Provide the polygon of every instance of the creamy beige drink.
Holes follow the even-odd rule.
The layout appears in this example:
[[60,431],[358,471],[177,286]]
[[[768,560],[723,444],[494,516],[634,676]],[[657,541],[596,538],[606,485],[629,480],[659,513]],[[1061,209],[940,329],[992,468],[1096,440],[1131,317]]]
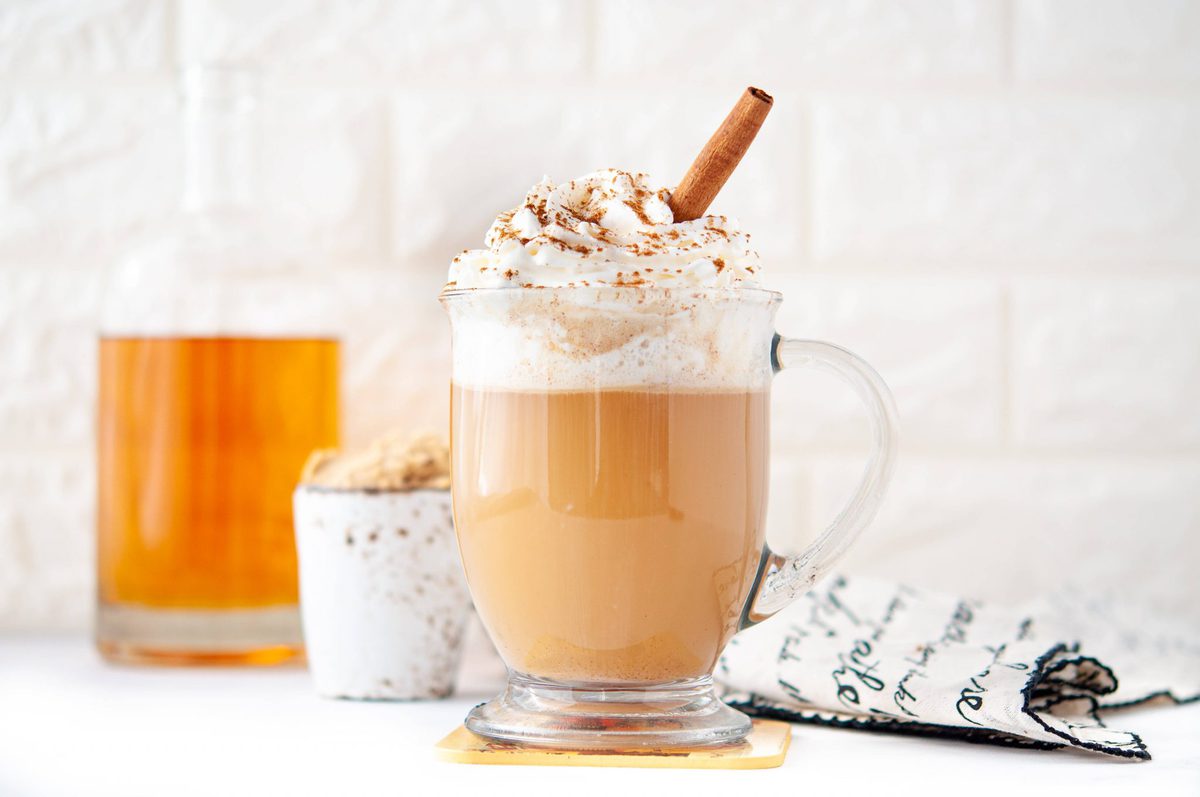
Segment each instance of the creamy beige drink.
[[673,224],[665,191],[650,184],[646,175],[602,171],[555,187],[546,181],[533,188],[521,207],[500,217],[487,235],[488,248],[460,254],[451,270],[447,307],[456,326],[452,421],[454,506],[461,551],[477,609],[503,657],[512,669],[562,683],[661,684],[705,677],[736,628],[762,555],[766,493],[769,359],[768,294],[755,289],[758,263],[745,234],[723,216]]
[[563,682],[661,683],[699,677],[709,673],[736,626],[762,551],[765,499],[767,395],[763,392],[602,390],[525,392],[454,387],[453,433],[459,441],[454,476],[460,545],[475,602],[502,655],[513,668]]

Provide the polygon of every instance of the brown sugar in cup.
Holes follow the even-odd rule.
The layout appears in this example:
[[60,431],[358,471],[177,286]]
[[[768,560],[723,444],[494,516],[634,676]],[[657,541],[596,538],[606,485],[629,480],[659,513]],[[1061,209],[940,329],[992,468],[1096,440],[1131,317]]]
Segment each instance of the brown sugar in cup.
[[427,437],[410,443],[392,436],[351,457],[319,451],[312,457],[294,497],[296,539],[299,562],[302,617],[310,670],[318,693],[327,697],[362,699],[423,699],[444,697],[452,693],[471,605],[455,541],[448,485],[448,454],[442,441]]

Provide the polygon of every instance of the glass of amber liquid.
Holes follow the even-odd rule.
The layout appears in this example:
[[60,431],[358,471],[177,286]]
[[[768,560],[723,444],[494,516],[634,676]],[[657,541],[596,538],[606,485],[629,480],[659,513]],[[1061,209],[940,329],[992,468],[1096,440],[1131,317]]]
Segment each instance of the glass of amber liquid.
[[[737,742],[748,733],[751,721],[715,696],[712,676],[723,648],[737,632],[766,619],[809,588],[845,550],[875,514],[893,464],[895,410],[886,385],[867,363],[831,343],[785,339],[773,332],[780,294],[758,289],[631,286],[456,289],[441,294],[453,333],[451,445],[453,513],[468,584],[480,617],[509,668],[508,686],[498,697],[472,710],[465,725],[481,736],[526,744],[573,748],[674,748]],[[821,366],[848,381],[866,405],[875,445],[858,491],[846,508],[807,550],[792,558],[772,552],[764,541],[769,458],[769,388],[776,371],[799,365]]]
[[115,267],[109,280],[104,329],[99,340],[97,606],[96,642],[109,660],[169,663],[275,663],[302,652],[290,495],[310,451],[338,445],[338,341],[319,326],[313,278],[266,245],[257,230],[253,192],[255,88],[253,74],[209,67],[184,73],[187,185],[180,222]]

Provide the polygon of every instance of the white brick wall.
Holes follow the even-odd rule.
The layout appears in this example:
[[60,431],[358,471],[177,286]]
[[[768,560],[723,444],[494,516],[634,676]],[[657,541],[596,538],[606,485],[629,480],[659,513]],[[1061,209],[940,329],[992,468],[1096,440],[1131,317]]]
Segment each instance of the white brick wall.
[[1200,106],[1193,97],[1080,96],[1046,93],[1030,98],[1016,92],[1006,96],[970,95],[892,98],[837,98],[818,101],[815,113],[814,246],[818,256],[835,262],[901,260],[919,264],[988,261],[998,273],[1017,260],[1039,268],[1140,261],[1193,265],[1200,246]]
[[1068,450],[1200,453],[1200,312],[1200,280],[1095,280],[1083,286],[1076,281],[1031,282],[1018,288],[1013,295],[1013,355],[1011,375],[1016,440],[1024,447]]
[[600,3],[597,21],[597,68],[602,76],[640,80],[649,69],[654,77],[669,80],[694,78],[736,84],[752,79],[771,86],[800,81],[845,85],[857,82],[941,82],[973,79],[998,80],[1003,62],[1003,3],[999,0],[869,0],[850,2],[831,0],[748,4],[741,12],[722,0],[671,0],[651,2],[620,0]]
[[122,242],[164,218],[177,197],[175,130],[168,117],[171,108],[169,87],[117,87],[98,77],[95,87],[48,87],[33,79],[14,78],[0,83],[0,256],[6,260],[75,261],[112,258],[120,249]]
[[282,76],[384,83],[389,80],[434,76],[475,82],[480,76],[536,78],[550,71],[556,79],[583,77],[588,35],[585,24],[589,4],[573,0],[504,0],[479,3],[472,0],[341,0],[337,3],[309,0],[284,4],[268,0],[183,0],[180,36],[183,59],[224,59],[253,61]]
[[170,64],[168,19],[169,5],[153,0],[93,0],[83,3],[66,0],[8,0],[0,6],[0,69],[5,74],[85,75],[160,71]]
[[[764,3],[608,0],[268,2],[264,0],[0,0],[0,627],[80,627],[91,606],[94,359],[101,267],[169,214],[180,186],[173,65],[200,58],[257,63],[266,74],[264,196],[297,244],[328,264],[345,289],[345,435],[355,444],[396,423],[437,428],[446,417],[447,332],[434,296],[451,254],[479,242],[491,218],[545,172],[560,178],[609,164],[643,168],[675,180],[744,84],[762,84],[778,97],[772,119],[716,205],[749,227],[785,300],[779,329],[849,345],[875,364],[895,389],[903,421],[902,460],[881,520],[852,555],[849,567],[1004,600],[1062,581],[1124,590],[1200,618],[1200,219],[1200,3],[1164,0],[816,0]],[[776,384],[772,539],[792,548],[830,519],[856,479],[864,440],[861,410],[826,376],[788,373]]]
[[1200,62],[1195,53],[1200,30],[1200,6],[1187,0],[1017,0],[1014,55],[1017,76],[1024,81],[1051,80],[1089,82],[1098,80],[1115,81],[1146,79],[1163,83],[1195,82],[1200,80]]

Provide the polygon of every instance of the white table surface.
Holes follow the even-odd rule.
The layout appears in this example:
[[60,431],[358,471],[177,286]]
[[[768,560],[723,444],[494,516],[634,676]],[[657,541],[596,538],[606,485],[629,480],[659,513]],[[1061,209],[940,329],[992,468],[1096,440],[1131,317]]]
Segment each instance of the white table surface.
[[796,726],[787,762],[780,769],[743,772],[457,765],[436,761],[431,746],[459,723],[470,706],[491,695],[493,675],[469,663],[456,698],[435,702],[377,704],[317,699],[302,668],[248,669],[123,668],[103,664],[84,637],[0,634],[0,796],[35,795],[235,795],[592,794],[621,795],[788,794],[973,794],[1200,795],[1200,705],[1133,710],[1112,716],[1110,724],[1140,732],[1154,755],[1152,762],[1130,763],[1073,751],[1028,751],[809,726]]

